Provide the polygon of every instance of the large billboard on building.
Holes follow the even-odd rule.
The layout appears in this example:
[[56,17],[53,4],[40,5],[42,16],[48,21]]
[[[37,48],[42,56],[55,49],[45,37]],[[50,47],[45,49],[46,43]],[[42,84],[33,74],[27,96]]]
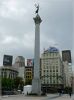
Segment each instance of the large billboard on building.
[[62,53],[62,60],[64,61],[68,61],[68,63],[69,63],[73,62],[71,60],[71,51],[69,50],[63,50]]
[[12,64],[13,56],[9,55],[4,55],[3,60],[3,65],[6,66],[12,66]]
[[27,59],[27,66],[33,66],[34,64],[34,59]]

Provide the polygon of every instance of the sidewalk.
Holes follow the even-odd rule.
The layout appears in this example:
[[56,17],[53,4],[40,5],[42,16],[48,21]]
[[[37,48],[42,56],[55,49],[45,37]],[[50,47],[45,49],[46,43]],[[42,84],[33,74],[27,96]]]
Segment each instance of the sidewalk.
[[2,96],[2,100],[74,100],[74,95],[70,98],[71,97],[67,94],[65,94],[61,96],[58,95],[60,94],[47,94],[47,96],[43,96],[39,97],[35,96],[37,97],[32,96],[18,95],[4,96]]
[[55,100],[74,100],[74,96],[73,94],[70,99],[70,96],[67,94],[65,94],[57,98],[52,99]]

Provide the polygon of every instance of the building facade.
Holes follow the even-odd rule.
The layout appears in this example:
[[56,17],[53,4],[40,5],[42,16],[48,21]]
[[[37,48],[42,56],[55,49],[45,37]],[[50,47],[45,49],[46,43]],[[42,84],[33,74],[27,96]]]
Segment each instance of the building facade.
[[72,63],[71,56],[71,51],[69,50],[63,50],[62,53],[62,59],[65,63],[66,60],[68,63]]
[[18,70],[18,77],[21,77],[25,83],[25,66],[21,67],[19,67]]
[[21,77],[25,83],[25,76],[24,78],[25,70],[25,58],[22,56],[17,56],[15,60],[15,62],[13,66],[14,66],[14,69],[15,67],[18,71],[18,77]]
[[13,79],[17,77],[18,75],[18,73],[17,69],[14,68],[10,66],[4,67],[3,65],[1,68],[0,66],[1,76],[3,78],[8,78]]
[[41,56],[41,75],[42,89],[43,90],[47,92],[48,92],[52,89],[56,88],[56,89],[64,87],[63,86],[63,66],[60,54],[58,49],[54,47],[50,47],[50,48],[44,51]]
[[33,66],[25,66],[25,75],[24,73],[25,81],[26,86],[27,85],[31,85],[32,84],[33,74],[34,76],[34,71]]
[[63,63],[64,67],[64,87],[71,87],[72,85],[72,67],[73,66],[69,65],[68,61],[64,61]]
[[16,57],[15,61],[14,66],[18,68],[21,67],[25,66],[25,58],[23,56],[19,56],[17,57]]

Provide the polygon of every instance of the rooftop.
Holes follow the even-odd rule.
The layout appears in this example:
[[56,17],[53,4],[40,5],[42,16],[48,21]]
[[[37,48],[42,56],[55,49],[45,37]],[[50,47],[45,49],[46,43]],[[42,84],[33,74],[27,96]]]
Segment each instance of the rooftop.
[[25,62],[25,58],[22,56],[17,56],[15,60],[15,62]]
[[49,47],[48,49],[43,52],[59,52],[59,49],[55,47]]

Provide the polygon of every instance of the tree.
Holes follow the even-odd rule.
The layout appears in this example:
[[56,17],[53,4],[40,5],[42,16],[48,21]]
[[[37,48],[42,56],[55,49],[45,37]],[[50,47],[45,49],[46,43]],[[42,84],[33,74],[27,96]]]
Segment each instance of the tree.
[[9,78],[2,78],[1,81],[2,85],[1,83],[2,87],[2,89],[5,90],[12,90],[14,87],[14,80]]
[[9,91],[7,90],[12,90],[17,89],[15,90],[19,89],[22,90],[24,85],[24,82],[22,78],[20,77],[16,77],[15,79],[5,78],[1,78],[1,84],[2,90],[4,90]]
[[16,77],[14,80],[14,88],[17,89],[21,89],[22,91],[24,84],[24,82],[22,78],[20,77]]

